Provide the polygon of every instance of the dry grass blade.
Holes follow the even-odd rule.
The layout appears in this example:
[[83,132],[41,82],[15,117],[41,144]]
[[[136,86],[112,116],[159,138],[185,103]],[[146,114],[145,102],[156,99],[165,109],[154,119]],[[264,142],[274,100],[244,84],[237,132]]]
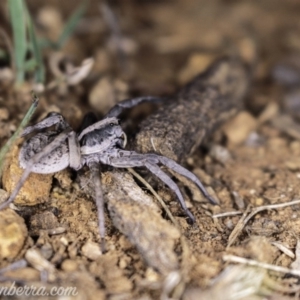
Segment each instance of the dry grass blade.
[[37,107],[39,100],[39,98],[34,94],[33,93],[32,104],[26,114],[21,123],[14,134],[13,135],[1,149],[0,152],[0,176],[1,178],[4,161],[4,159],[6,155],[13,145],[16,140],[20,135],[21,132],[28,123],[32,117]]
[[240,219],[231,233],[228,239],[228,243],[227,248],[229,248],[235,240],[246,224],[247,223],[246,219],[248,214],[250,211],[252,207],[250,206],[248,206]]
[[251,218],[256,214],[260,212],[265,210],[276,209],[285,207],[293,205],[300,204],[300,200],[295,200],[285,203],[270,205],[263,206],[254,208],[251,213],[249,213],[252,207],[248,206],[242,217],[237,224],[231,233],[228,239],[227,249],[233,244],[239,234],[240,234],[244,227]]
[[[162,199],[156,192],[149,183],[145,180],[136,172],[131,168],[127,168],[130,173],[134,176],[147,187],[162,206],[166,212],[168,216],[177,229],[181,232],[180,227],[178,223],[167,206]],[[176,273],[168,274],[172,277],[168,277],[173,284],[173,286],[166,277],[165,288],[165,295],[170,294],[172,290],[174,295],[179,295],[174,299],[180,298],[183,292],[184,288],[184,281],[180,280],[176,277],[178,273],[174,272]],[[184,235],[181,233],[180,238],[182,249],[182,268],[181,272],[183,277],[187,278],[190,270],[188,264],[184,264],[189,260],[191,254],[190,249],[188,245]],[[178,281],[174,280],[174,278],[177,278]]]
[[77,84],[87,77],[91,70],[94,64],[94,58],[88,58],[82,61],[81,66],[77,67],[70,64],[66,66],[66,72],[62,72],[60,69],[60,64],[63,62],[64,56],[60,54],[57,55],[53,55],[50,60],[50,68],[53,74],[56,78],[51,82],[47,86],[47,90],[53,89],[61,85],[75,85]]
[[87,4],[86,2],[82,2],[80,6],[76,9],[67,22],[55,46],[56,46],[57,49],[61,49],[65,43],[70,37],[74,32],[76,27],[78,24],[80,20],[86,11],[87,9]]
[[94,60],[93,58],[90,58],[83,60],[81,66],[72,68],[69,70],[67,70],[66,80],[69,85],[75,85],[77,84],[87,77],[87,76],[90,72],[94,64]]
[[129,172],[148,188],[161,205],[164,209],[170,219],[177,228],[179,228],[178,222],[176,221],[171,212],[163,200],[156,192],[149,183],[145,180],[136,172],[131,168],[127,168]]
[[175,243],[177,243],[181,235],[178,229],[162,218],[158,206],[154,203],[153,198],[146,194],[135,182],[130,174],[119,172],[106,173],[102,180],[102,184],[106,198],[109,213],[115,227],[119,229],[138,250],[148,265],[157,270],[160,274],[165,275],[180,268],[180,262],[174,250]]
[[280,115],[272,119],[272,125],[274,126],[281,131],[294,138],[298,140],[300,139],[300,127],[298,123],[294,121],[292,117],[288,115]]
[[231,262],[243,264],[247,265],[252,266],[258,267],[277,272],[283,273],[300,277],[300,270],[295,270],[284,267],[274,265],[257,261],[256,260],[248,259],[247,259],[233,255],[225,255],[224,254],[223,259],[225,262]]
[[211,217],[216,218],[226,217],[239,215],[244,213],[241,213],[243,212],[238,211],[231,211],[233,212],[228,212],[216,214]]
[[296,257],[295,261],[291,264],[291,268],[295,270],[299,270],[300,272],[300,242],[298,239],[295,252],[295,257]]
[[278,242],[272,242],[271,244],[276,247],[281,251],[288,256],[293,259],[295,258],[295,254],[292,251],[282,244]]
[[197,288],[191,288],[186,291],[183,298],[185,300],[189,300],[208,299],[212,300],[227,299],[233,300],[246,299],[257,299],[255,296],[259,294],[261,287],[266,276],[266,271],[261,269],[245,266],[227,266],[220,275],[213,280],[212,285],[209,289],[205,290]]

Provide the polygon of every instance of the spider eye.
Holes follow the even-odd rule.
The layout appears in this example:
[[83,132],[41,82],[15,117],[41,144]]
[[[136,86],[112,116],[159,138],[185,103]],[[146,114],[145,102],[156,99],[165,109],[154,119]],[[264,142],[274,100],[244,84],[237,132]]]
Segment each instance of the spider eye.
[[112,128],[115,124],[114,123],[110,123],[110,125]]

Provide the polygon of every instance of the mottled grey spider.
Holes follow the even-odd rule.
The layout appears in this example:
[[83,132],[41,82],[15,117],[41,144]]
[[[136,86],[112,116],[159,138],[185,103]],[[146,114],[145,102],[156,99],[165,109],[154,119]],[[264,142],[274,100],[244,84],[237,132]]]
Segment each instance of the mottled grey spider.
[[19,158],[20,166],[25,169],[18,183],[7,201],[0,205],[0,210],[5,207],[14,200],[30,173],[48,174],[60,171],[68,167],[78,171],[86,164],[91,171],[95,186],[95,199],[98,211],[98,217],[100,237],[103,241],[105,234],[104,211],[104,203],[99,175],[100,169],[100,164],[104,164],[119,168],[136,167],[145,167],[165,183],[176,194],[183,209],[191,222],[195,221],[193,214],[188,209],[182,195],[177,185],[166,173],[162,171],[158,164],[164,165],[170,169],[186,177],[195,183],[204,195],[211,203],[216,204],[216,202],[208,193],[198,178],[192,173],[174,161],[166,157],[151,153],[141,154],[134,151],[130,151],[124,150],[127,140],[125,132],[122,129],[117,118],[121,114],[124,109],[133,107],[140,103],[150,101],[156,101],[160,98],[150,97],[143,97],[125,100],[114,106],[102,120],[96,121],[96,116],[89,114],[84,118],[81,130],[78,134],[72,129],[61,114],[53,112],[48,114],[46,118],[34,125],[25,128],[21,136],[31,135],[24,143],[21,148]]

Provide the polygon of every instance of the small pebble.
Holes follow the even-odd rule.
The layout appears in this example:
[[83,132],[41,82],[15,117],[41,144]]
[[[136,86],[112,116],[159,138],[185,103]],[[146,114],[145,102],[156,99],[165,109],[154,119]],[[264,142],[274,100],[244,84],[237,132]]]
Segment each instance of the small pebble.
[[222,164],[226,164],[232,158],[229,151],[224,147],[220,145],[214,145],[210,148],[210,152],[209,153],[212,158],[218,162]]
[[94,110],[98,112],[105,113],[119,101],[123,100],[127,98],[128,86],[123,82],[119,80],[113,81],[106,77],[99,80],[94,86],[91,91],[89,95],[89,103]]
[[230,143],[235,144],[240,144],[244,142],[247,138],[250,133],[256,129],[257,125],[257,121],[252,115],[247,112],[243,111],[244,112],[241,112],[234,118],[223,126],[223,128],[224,132]]
[[[52,184],[52,178],[53,174],[41,174],[31,173],[28,177],[20,191],[14,201],[15,204],[32,206],[38,204],[43,203],[49,200],[49,195]],[[19,150],[16,145],[11,151],[6,161],[7,161],[4,167],[2,181],[4,189],[10,194],[14,189],[16,185],[19,181],[24,171],[19,165]]]
[[0,242],[1,240],[0,249],[0,260],[7,259],[12,259],[16,257],[23,247],[23,246],[28,234],[24,219],[19,216],[16,212],[8,208],[0,211]]
[[91,241],[87,241],[81,249],[83,255],[89,259],[92,260],[96,260],[100,257],[102,256],[102,251],[101,253],[100,245],[97,243]]
[[197,53],[190,56],[187,63],[184,68],[180,71],[178,78],[179,83],[182,85],[186,83],[192,79],[194,77],[200,73],[207,69],[208,66],[212,63],[215,58],[216,57],[212,54],[204,53]]
[[76,261],[69,259],[67,259],[63,261],[61,265],[61,269],[67,272],[73,272],[77,270],[78,269],[78,265]]
[[0,120],[7,120],[9,116],[9,113],[7,109],[5,108],[0,108]]
[[50,243],[47,243],[43,245],[40,249],[41,253],[44,258],[48,260],[49,259],[52,257],[53,253],[53,248]]

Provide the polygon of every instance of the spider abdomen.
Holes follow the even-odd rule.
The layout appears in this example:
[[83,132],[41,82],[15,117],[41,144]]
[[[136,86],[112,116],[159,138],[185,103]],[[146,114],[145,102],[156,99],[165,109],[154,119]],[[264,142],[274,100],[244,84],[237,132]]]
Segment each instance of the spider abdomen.
[[[32,172],[42,174],[48,174],[57,172],[62,170],[69,166],[69,153],[68,144],[65,142],[58,147],[53,150],[50,154],[44,157],[37,163],[33,164]],[[19,158],[20,165],[23,169],[27,168],[31,158],[38,153],[55,138],[56,135],[53,135],[53,132],[48,132],[46,133],[39,133],[35,135],[26,141],[21,148]]]

